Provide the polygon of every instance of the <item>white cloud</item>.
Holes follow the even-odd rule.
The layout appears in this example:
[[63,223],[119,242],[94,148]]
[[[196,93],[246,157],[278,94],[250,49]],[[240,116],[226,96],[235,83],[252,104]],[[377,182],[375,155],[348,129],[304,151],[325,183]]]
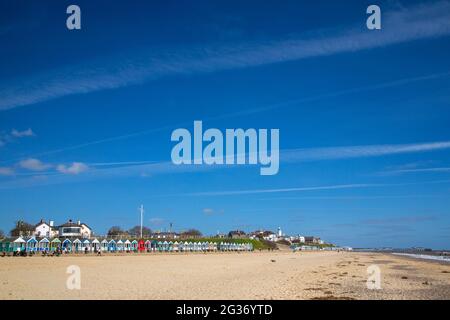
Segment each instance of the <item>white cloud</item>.
[[12,175],[14,174],[14,170],[12,168],[6,167],[0,167],[0,175],[7,176]]
[[285,150],[280,153],[280,159],[284,162],[297,162],[321,160],[345,159],[352,158],[373,157],[398,154],[424,152],[443,150],[450,149],[450,141],[444,141],[442,142],[419,143],[411,144],[374,145],[351,146],[343,147],[313,148]]
[[338,33],[321,32],[316,38],[297,38],[265,42],[236,44],[225,47],[216,47],[208,45],[198,48],[178,50],[168,50],[164,52],[144,52],[141,56],[113,57],[46,73],[27,77],[27,80],[19,79],[10,82],[10,86],[0,90],[0,111],[74,94],[88,93],[94,91],[118,88],[164,77],[182,74],[198,74],[224,70],[259,66],[269,64],[364,50],[417,40],[448,36],[450,32],[450,1],[443,1],[430,4],[413,6],[395,11],[383,12],[383,29],[378,32],[362,30],[359,25]]
[[397,175],[413,173],[450,173],[450,167],[435,167],[431,168],[423,168],[409,169],[389,170],[379,173],[382,175]]
[[57,171],[58,171],[65,174],[79,174],[88,170],[89,168],[86,164],[79,162],[74,162],[69,166],[68,166],[61,164],[56,167]]
[[309,187],[289,188],[267,189],[242,190],[238,190],[210,192],[201,192],[185,194],[185,195],[196,196],[214,196],[237,195],[257,194],[270,193],[283,193],[288,192],[309,191],[328,190],[345,189],[364,188],[375,187],[379,187],[386,186],[383,184],[348,184],[346,185],[333,185],[325,186]]
[[27,159],[20,161],[18,165],[23,168],[28,170],[35,171],[42,171],[52,167],[52,165],[43,163],[43,162],[37,159],[33,158],[28,158],[30,159]]
[[33,129],[29,128],[28,129],[21,131],[14,129],[11,131],[11,135],[14,137],[18,138],[27,137],[35,136],[35,133],[31,130]]

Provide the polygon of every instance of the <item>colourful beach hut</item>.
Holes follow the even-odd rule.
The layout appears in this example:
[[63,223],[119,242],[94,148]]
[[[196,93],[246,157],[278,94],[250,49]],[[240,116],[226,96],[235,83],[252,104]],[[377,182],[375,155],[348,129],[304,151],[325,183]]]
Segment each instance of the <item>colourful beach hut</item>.
[[138,250],[138,242],[135,238],[131,243],[131,250],[135,252]]
[[146,240],[145,243],[145,247],[148,253],[149,252],[151,251],[151,240]]
[[74,251],[77,253],[82,252],[83,248],[83,246],[82,241],[77,238],[73,241]]
[[157,250],[158,244],[156,240],[152,240],[151,243],[151,245],[152,251],[156,251]]
[[113,239],[111,239],[108,243],[108,251],[111,252],[116,252],[117,250],[117,244],[115,240]]
[[35,237],[32,237],[26,240],[26,251],[29,252],[36,252],[38,248],[38,242]]
[[138,242],[138,251],[141,252],[145,252],[146,250],[146,244],[144,240],[142,239],[141,238]]
[[38,250],[41,251],[49,251],[50,247],[50,241],[46,238],[44,238],[40,240],[38,246]]
[[13,248],[14,252],[21,251],[25,250],[26,246],[26,242],[21,236],[19,237],[13,241]]
[[61,248],[61,242],[58,238],[54,238],[50,243],[50,249],[51,251],[55,251],[60,248]]
[[70,239],[65,239],[62,243],[62,248],[64,251],[71,252],[72,250],[72,243]]
[[13,240],[11,239],[5,238],[1,240],[0,239],[0,244],[1,252],[12,252],[13,250]]
[[178,241],[176,241],[173,243],[173,247],[172,247],[174,252],[178,252],[179,250],[179,245]]
[[108,251],[108,241],[105,239],[103,239],[100,244],[101,248],[101,251],[105,252]]

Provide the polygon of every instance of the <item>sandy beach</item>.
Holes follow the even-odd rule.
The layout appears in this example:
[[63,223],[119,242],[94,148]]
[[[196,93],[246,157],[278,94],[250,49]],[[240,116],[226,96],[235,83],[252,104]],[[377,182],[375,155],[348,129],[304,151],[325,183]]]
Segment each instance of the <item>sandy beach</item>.
[[[274,252],[187,254],[132,254],[121,256],[113,256],[13,257],[0,257],[0,299],[450,299],[450,265],[379,253],[325,252],[298,252],[280,251]],[[381,269],[381,290],[367,290],[367,267],[374,264]],[[79,266],[81,271],[81,290],[67,290],[66,282],[69,275],[65,272],[70,265]]]

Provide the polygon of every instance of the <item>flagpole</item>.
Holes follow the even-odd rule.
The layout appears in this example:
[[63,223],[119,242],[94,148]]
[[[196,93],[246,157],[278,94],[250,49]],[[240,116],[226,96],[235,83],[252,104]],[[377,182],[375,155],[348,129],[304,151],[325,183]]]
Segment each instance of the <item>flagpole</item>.
[[140,220],[141,218],[140,225],[140,237],[142,240],[143,236],[143,215],[144,209],[142,204],[141,203],[140,210]]

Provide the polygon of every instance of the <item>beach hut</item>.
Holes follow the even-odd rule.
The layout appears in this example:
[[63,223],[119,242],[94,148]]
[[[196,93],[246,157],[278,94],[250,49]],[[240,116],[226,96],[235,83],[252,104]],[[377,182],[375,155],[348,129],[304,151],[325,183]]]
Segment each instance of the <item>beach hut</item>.
[[82,251],[83,247],[82,241],[77,238],[77,240],[76,238],[73,242],[74,250],[74,252],[78,253]]
[[173,244],[173,250],[174,252],[178,252],[179,250],[179,245],[178,241],[175,241]]
[[13,248],[14,252],[21,251],[25,250],[26,246],[26,242],[21,236],[19,237],[13,241]]
[[135,238],[131,243],[131,251],[137,252],[136,251],[138,250],[138,242]]
[[72,250],[72,243],[70,239],[65,239],[62,243],[62,248],[64,251],[71,252]]
[[108,243],[108,251],[111,252],[116,252],[117,250],[117,244],[115,240],[113,239],[111,239]]
[[61,248],[61,240],[57,239],[59,238],[54,238],[50,243],[50,251],[55,251]]
[[156,251],[157,249],[157,247],[158,245],[156,240],[152,240],[151,243],[151,249],[152,251]]
[[82,243],[82,250],[85,252],[91,251],[91,244],[89,240],[87,239],[85,239]]
[[127,239],[127,240],[124,241],[124,251],[130,252],[131,250],[131,241]]
[[157,243],[157,250],[160,252],[162,252],[163,248],[163,242],[159,241]]
[[46,238],[44,238],[40,240],[38,244],[38,251],[49,251],[50,245],[50,241]]
[[162,244],[162,251],[163,251],[167,252],[169,247],[167,240],[166,242],[165,240]]
[[145,252],[146,250],[146,245],[144,240],[142,239],[141,238],[138,242],[138,251],[141,252]]
[[95,253],[96,252],[100,251],[100,243],[98,239],[96,237],[92,242],[92,249]]
[[117,243],[117,251],[120,252],[124,251],[124,242],[122,240],[118,240]]
[[103,239],[100,244],[101,248],[102,253],[103,252],[108,251],[108,241],[105,239]]
[[168,251],[171,252],[173,251],[173,242],[171,241],[169,241],[168,246]]
[[29,252],[33,252],[37,251],[38,247],[38,242],[35,237],[30,237],[26,242],[26,251]]
[[150,252],[151,250],[151,240],[146,240],[145,243],[145,248],[147,252]]
[[12,252],[13,250],[13,240],[11,239],[5,238],[1,240],[0,239],[1,252]]

